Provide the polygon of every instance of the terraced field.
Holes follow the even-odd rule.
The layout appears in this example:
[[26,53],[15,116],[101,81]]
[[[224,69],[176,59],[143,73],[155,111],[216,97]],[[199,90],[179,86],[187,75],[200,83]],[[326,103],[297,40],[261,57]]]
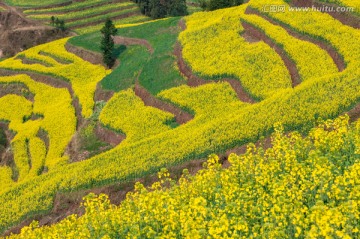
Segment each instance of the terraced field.
[[[168,18],[155,21],[126,23],[130,18],[116,20],[118,32],[114,39],[118,56],[117,68],[109,70],[102,66],[99,43],[102,36],[97,32],[91,33],[106,14],[120,16],[133,9],[131,2],[111,2],[90,0],[61,6],[27,9],[25,13],[35,19],[47,21],[49,16],[62,16],[75,31],[89,33],[36,46],[0,63],[0,118],[6,126],[7,140],[13,152],[13,156],[0,164],[0,179],[3,186],[0,190],[0,233],[17,232],[15,225],[28,225],[31,220],[56,211],[59,195],[89,192],[113,185],[131,183],[159,172],[161,181],[152,185],[152,193],[136,183],[136,190],[118,207],[112,206],[106,197],[88,196],[85,203],[87,213],[82,217],[72,216],[56,226],[36,229],[36,222],[21,232],[24,238],[56,237],[65,234],[71,239],[78,236],[102,238],[130,237],[151,238],[158,236],[201,238],[205,235],[216,237],[260,238],[265,235],[271,238],[316,238],[329,235],[347,238],[359,237],[359,181],[358,174],[360,141],[358,136],[359,123],[350,127],[348,120],[356,122],[360,115],[360,30],[338,20],[329,14],[317,12],[285,12],[280,14],[262,11],[264,5],[290,5],[284,0],[252,0],[238,7],[208,12],[198,12],[184,18]],[[216,154],[231,167],[222,171],[218,156],[211,156],[206,169],[193,178],[185,174],[178,185],[169,178],[169,173],[162,167],[178,167],[194,160],[201,161],[210,154]],[[100,141],[116,139],[102,143],[112,144],[109,148],[75,157],[72,152],[80,138],[85,136]],[[272,147],[266,151],[250,146],[246,155],[238,157],[229,153],[244,153],[246,144],[258,142],[272,135]],[[351,116],[325,122],[319,119],[334,119],[346,112]],[[286,136],[287,131],[300,131]],[[308,131],[320,122],[320,126]]]
[[[41,22],[50,26],[52,16],[61,20],[64,20],[67,28],[81,34],[100,30],[104,22],[107,18],[111,18],[115,24],[121,24],[138,23],[148,21],[149,18],[141,14],[136,3],[128,0],[100,0],[78,1],[46,1],[41,3],[36,3],[28,4],[28,2],[22,1],[16,1],[6,0],[8,4],[17,6],[22,8],[25,15],[30,18]],[[195,12],[200,10],[196,3],[195,4],[189,3],[190,12]]]
[[[51,24],[51,17],[59,18],[60,20],[64,20],[67,28],[80,34],[100,30],[104,21],[108,18],[113,19],[116,24],[133,23],[146,21],[149,19],[141,14],[137,6],[134,2],[121,0],[117,1],[103,0],[92,0],[88,1],[84,1],[64,2],[64,4],[58,1],[58,5],[50,5],[53,3],[49,3],[40,8],[37,7],[33,8],[27,5],[17,4],[23,7],[26,16],[32,19],[37,20],[49,25]],[[35,3],[34,6],[38,6]]]
[[46,7],[50,5],[55,5],[53,6],[60,5],[65,5],[70,3],[72,1],[64,0],[44,0],[46,1],[38,0],[34,0],[30,1],[24,0],[6,0],[5,2],[9,4],[14,6],[25,7],[32,7],[41,8]]

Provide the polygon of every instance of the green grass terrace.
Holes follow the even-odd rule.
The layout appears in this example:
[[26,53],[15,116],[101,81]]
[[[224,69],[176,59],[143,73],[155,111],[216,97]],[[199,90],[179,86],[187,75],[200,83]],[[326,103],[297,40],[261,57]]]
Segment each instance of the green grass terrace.
[[65,21],[65,26],[71,30],[81,34],[99,30],[102,26],[105,20],[109,18],[113,20],[115,24],[137,23],[149,20],[149,18],[142,15],[138,7],[134,2],[121,0],[116,1],[110,0],[91,0],[79,2],[48,1],[44,1],[49,5],[42,4],[43,7],[38,7],[34,8],[29,5],[22,5],[20,1],[8,0],[9,4],[17,5],[24,8],[24,12],[28,17],[42,22],[49,25],[51,24],[51,17],[53,16]]

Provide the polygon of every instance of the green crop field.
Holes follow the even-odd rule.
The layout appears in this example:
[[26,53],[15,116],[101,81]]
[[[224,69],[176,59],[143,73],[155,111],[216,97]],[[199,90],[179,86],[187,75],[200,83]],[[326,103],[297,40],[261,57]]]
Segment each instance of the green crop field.
[[[239,6],[211,11],[190,12],[188,16],[151,20],[143,15],[135,3],[128,1],[91,0],[68,3],[61,6],[50,6],[62,1],[23,1],[7,0],[8,4],[22,6],[25,17],[49,25],[51,15],[64,20],[67,27],[79,35],[35,46],[7,59],[0,60],[0,225],[0,234],[14,238],[360,238],[360,58],[358,16],[356,12],[343,15],[291,9],[304,7],[295,1],[279,0],[251,0]],[[101,29],[106,18],[112,18],[118,32],[113,36],[115,64],[111,69],[102,64]],[[355,5],[352,1],[324,1],[339,7]],[[281,12],[266,11],[266,6],[283,6]],[[188,5],[199,11],[198,1],[188,1]]]
[[[119,59],[122,64],[110,74],[102,80],[102,85],[104,89],[111,90],[120,90],[125,89],[134,84],[136,79],[152,93],[157,94],[162,90],[181,85],[187,83],[179,73],[175,66],[176,62],[176,57],[172,55],[173,48],[180,30],[178,26],[179,18],[169,18],[171,19],[161,20],[151,23],[145,23],[138,26],[120,28],[117,35],[126,37],[146,39],[155,50],[152,54],[143,46],[136,45],[124,47],[123,51],[119,46],[120,55],[119,53]],[[94,51],[100,52],[100,44],[101,35],[98,33],[89,33],[91,34],[82,35],[78,37],[72,38],[69,42],[74,45]],[[97,41],[97,45],[92,43]],[[161,79],[158,75],[162,75]]]
[[22,7],[45,7],[50,5],[61,4],[69,2],[69,0],[44,0],[46,1],[40,0],[29,0],[31,1],[25,0],[6,0],[4,1],[10,5],[12,5]]
[[99,30],[107,18],[113,19],[115,23],[119,24],[124,23],[135,23],[148,20],[148,18],[142,15],[134,2],[128,1],[119,1],[115,2],[108,0],[89,0],[91,1],[72,2],[63,6],[53,6],[49,5],[39,9],[30,6],[25,9],[24,12],[29,18],[39,21],[45,24],[51,25],[51,17],[57,18],[64,21],[66,27],[80,34]]

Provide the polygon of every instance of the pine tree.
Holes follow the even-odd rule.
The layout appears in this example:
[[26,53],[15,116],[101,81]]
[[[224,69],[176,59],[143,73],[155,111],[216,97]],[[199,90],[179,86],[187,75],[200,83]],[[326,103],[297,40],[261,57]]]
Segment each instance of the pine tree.
[[112,36],[116,35],[117,31],[113,23],[110,19],[107,19],[104,26],[101,30],[101,32],[103,36],[101,43],[101,48],[103,55],[103,61],[110,69],[114,64],[115,60],[114,55],[114,42]]

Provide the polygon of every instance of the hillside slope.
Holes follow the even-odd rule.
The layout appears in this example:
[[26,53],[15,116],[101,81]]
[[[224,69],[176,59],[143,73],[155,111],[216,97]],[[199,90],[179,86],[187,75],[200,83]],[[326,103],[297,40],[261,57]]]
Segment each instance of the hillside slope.
[[[351,121],[356,121],[360,115],[360,50],[359,46],[360,30],[339,21],[329,14],[317,12],[262,12],[263,6],[275,4],[291,7],[283,0],[252,0],[242,6],[210,12],[199,12],[183,18],[170,18],[142,23],[118,24],[118,35],[114,37],[118,61],[116,69],[109,70],[102,66],[99,52],[100,34],[96,32],[37,46],[22,52],[14,57],[0,62],[0,75],[1,91],[0,118],[15,137],[8,139],[13,156],[11,160],[0,160],[0,175],[3,185],[0,190],[0,232],[4,232],[19,224],[48,213],[52,210],[57,196],[104,187],[120,183],[132,185],[135,181],[158,172],[163,167],[180,166],[190,161],[203,159],[210,154],[219,154],[224,161],[231,152],[242,152],[247,143],[260,141],[275,131],[274,125],[280,122],[286,132],[294,130],[307,134],[320,118],[327,119],[335,118],[344,113],[349,113]],[[294,233],[298,229],[281,230],[279,235]],[[347,129],[342,122],[339,131]],[[308,223],[299,233],[309,229]]]
[[72,216],[54,226],[38,228],[36,221],[30,227],[24,228],[21,234],[10,238],[55,238],[59,237],[76,238],[80,235],[84,238],[204,238],[208,236],[215,238],[317,238],[324,237],[359,238],[359,193],[360,177],[359,173],[360,161],[360,130],[359,123],[350,127],[347,123],[347,118],[343,117],[333,121],[324,122],[310,131],[309,137],[303,138],[297,131],[285,136],[279,125],[272,137],[272,147],[266,150],[252,146],[248,147],[246,154],[239,156],[232,154],[229,159],[231,166],[223,170],[216,155],[210,156],[205,169],[192,176],[185,172],[177,184],[166,170],[161,170],[158,174],[160,180],[147,189],[141,183],[135,184],[135,192],[129,193],[120,206],[112,205],[105,194],[98,196],[91,194],[84,198],[85,214],[80,217]]
[[16,9],[0,2],[0,6],[3,10],[0,13],[0,58],[13,56],[17,53],[34,46],[59,39],[68,36],[75,35],[68,32],[60,32],[53,27],[43,25],[37,22],[32,21],[28,19],[20,12]]

